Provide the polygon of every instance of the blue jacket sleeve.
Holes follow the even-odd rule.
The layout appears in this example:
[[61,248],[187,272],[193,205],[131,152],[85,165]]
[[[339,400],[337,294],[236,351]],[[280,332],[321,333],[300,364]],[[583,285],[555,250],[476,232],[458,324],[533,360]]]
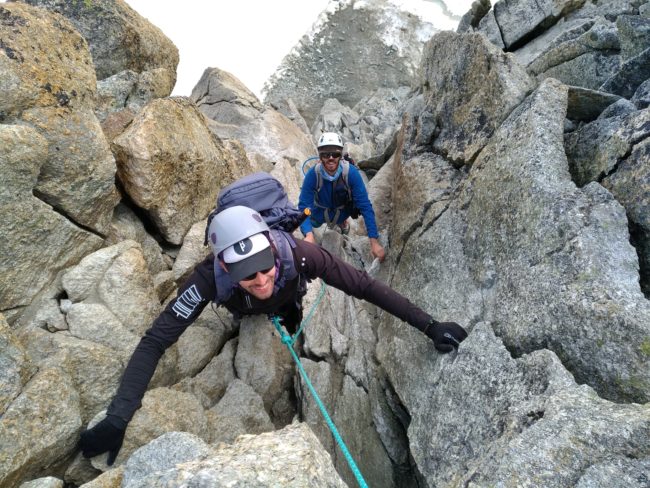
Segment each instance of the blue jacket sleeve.
[[365,224],[369,238],[376,238],[379,236],[375,218],[374,210],[369,198],[365,185],[358,169],[351,165],[348,177],[348,182],[350,186],[355,207],[359,210],[364,219]]
[[[317,181],[314,169],[312,167],[306,174],[301,188],[298,205],[299,210],[303,210],[309,207],[313,214],[314,208],[314,194],[316,190],[316,185]],[[303,221],[300,228],[304,235],[312,231],[312,225],[310,219],[308,218]]]

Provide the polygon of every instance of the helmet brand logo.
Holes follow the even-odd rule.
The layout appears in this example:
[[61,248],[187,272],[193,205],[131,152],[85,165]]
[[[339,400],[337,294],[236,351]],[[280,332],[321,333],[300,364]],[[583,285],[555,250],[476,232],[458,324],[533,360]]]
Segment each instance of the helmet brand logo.
[[240,241],[233,246],[235,252],[239,255],[245,255],[249,253],[252,249],[252,244],[251,239],[247,238],[245,239]]

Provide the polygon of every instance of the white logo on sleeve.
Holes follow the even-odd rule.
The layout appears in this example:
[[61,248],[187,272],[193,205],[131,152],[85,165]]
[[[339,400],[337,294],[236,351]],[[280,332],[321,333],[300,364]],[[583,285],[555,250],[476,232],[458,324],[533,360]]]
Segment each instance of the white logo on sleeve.
[[192,285],[179,296],[171,309],[176,313],[177,317],[181,317],[185,319],[191,316],[191,315],[203,299],[195,285]]

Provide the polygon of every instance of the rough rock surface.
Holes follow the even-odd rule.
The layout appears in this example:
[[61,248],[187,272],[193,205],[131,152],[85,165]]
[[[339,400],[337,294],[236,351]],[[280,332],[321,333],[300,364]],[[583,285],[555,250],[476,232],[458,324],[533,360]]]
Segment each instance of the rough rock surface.
[[402,86],[410,86],[415,79],[422,50],[422,45],[435,31],[432,25],[410,13],[402,11],[386,0],[374,0],[367,2],[342,2],[328,13],[322,29],[317,27],[316,33],[304,37],[299,44],[282,62],[278,70],[265,87],[265,103],[277,104],[286,99],[291,99],[310,127],[313,123],[324,101],[330,98],[335,98],[348,107],[352,107],[370,92],[379,88],[396,88]]
[[84,37],[90,47],[98,81],[126,70],[131,70],[138,73],[163,68],[170,81],[170,94],[176,79],[176,68],[179,62],[178,50],[162,31],[137,13],[124,0],[94,0],[90,2],[82,1],[50,0],[21,0],[27,3],[64,15]]
[[233,181],[237,162],[232,160],[232,155],[208,129],[205,118],[189,100],[183,97],[154,100],[138,115],[129,128],[112,142],[118,165],[118,175],[127,192],[136,204],[146,211],[164,238],[174,244],[179,244],[193,223],[205,218],[214,206],[219,189]]
[[[243,436],[231,445],[223,445],[213,449],[212,453],[207,455],[205,460],[188,462],[167,471],[151,473],[136,485],[141,488],[164,486],[180,486],[181,484],[219,487],[234,486],[243,486],[259,488],[268,488],[277,486],[290,487],[315,487],[342,488],[346,486],[335,471],[328,455],[305,424],[295,424],[276,432],[253,436]],[[135,485],[122,485],[126,488],[135,488]]]

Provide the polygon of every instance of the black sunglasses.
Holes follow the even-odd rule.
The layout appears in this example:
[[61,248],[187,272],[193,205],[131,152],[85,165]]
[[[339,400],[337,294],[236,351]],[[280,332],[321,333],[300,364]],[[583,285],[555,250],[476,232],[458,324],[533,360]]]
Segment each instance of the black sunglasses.
[[241,281],[251,281],[255,279],[256,278],[258,273],[265,274],[269,273],[273,268],[275,266],[272,266],[268,268],[263,270],[260,270],[245,277],[240,280]]
[[337,158],[335,159],[337,159],[341,157],[341,152],[320,152],[319,155],[321,159]]

